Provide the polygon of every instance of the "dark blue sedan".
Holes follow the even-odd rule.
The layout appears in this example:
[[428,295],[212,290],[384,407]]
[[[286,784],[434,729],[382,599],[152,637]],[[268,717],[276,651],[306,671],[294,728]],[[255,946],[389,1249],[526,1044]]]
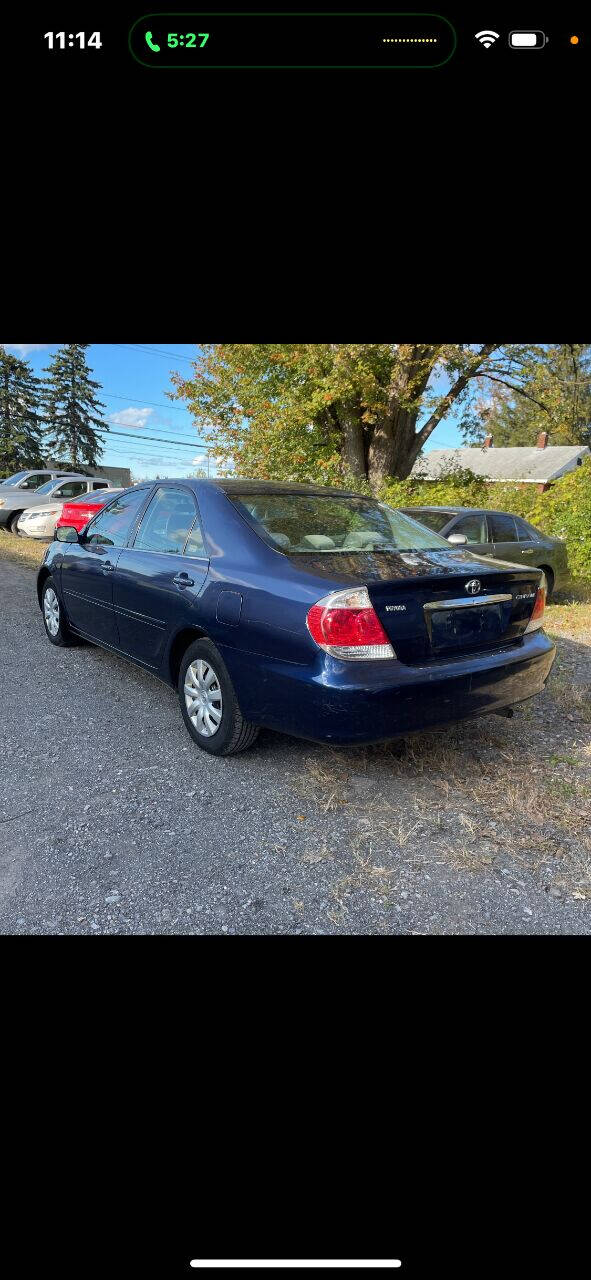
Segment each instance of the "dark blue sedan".
[[351,492],[313,486],[232,479],[147,482],[119,494],[81,531],[60,527],[38,573],[38,596],[48,637],[54,645],[67,645],[82,637],[129,658],[177,688],[185,726],[196,743],[211,754],[227,755],[250,746],[261,726],[329,743],[368,743],[429,726],[505,709],[543,689],[556,649],[542,629],[545,595],[539,569],[512,566],[450,545],[444,538],[381,502]]

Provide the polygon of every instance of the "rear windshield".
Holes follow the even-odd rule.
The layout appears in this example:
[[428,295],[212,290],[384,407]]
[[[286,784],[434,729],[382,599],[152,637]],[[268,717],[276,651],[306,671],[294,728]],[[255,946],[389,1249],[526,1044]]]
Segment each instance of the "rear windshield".
[[102,505],[108,501],[111,497],[115,497],[119,491],[115,489],[104,489],[89,493],[88,492],[68,500],[68,505]]
[[230,498],[260,536],[287,554],[318,552],[406,551],[442,548],[450,550],[448,542],[407,516],[383,503],[368,498],[290,493],[270,495],[250,493],[246,495],[234,495]]
[[454,513],[446,511],[434,511],[417,508],[414,512],[414,518],[424,525],[438,533],[450,520]]

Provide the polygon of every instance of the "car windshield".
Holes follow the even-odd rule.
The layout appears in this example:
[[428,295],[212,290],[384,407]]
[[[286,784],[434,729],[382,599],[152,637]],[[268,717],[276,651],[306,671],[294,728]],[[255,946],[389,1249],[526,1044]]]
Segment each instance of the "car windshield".
[[449,548],[447,541],[402,513],[376,500],[354,496],[289,493],[232,495],[231,499],[259,535],[287,554],[326,552],[378,552]]
[[447,511],[436,511],[417,508],[414,512],[414,518],[436,532],[439,532],[449,521],[455,513]]
[[22,471],[0,481],[0,484],[4,486],[10,486],[15,485],[27,475],[27,471]]

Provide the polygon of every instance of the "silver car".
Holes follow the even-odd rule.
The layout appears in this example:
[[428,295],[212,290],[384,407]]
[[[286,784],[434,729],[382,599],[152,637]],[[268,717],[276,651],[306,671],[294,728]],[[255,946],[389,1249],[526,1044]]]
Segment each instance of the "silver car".
[[73,473],[66,473],[60,478],[52,479],[33,492],[15,488],[5,487],[0,490],[0,529],[17,534],[19,521],[24,511],[38,510],[41,506],[52,506],[82,494],[113,487],[107,477],[97,476],[89,476]]
[[48,468],[40,470],[24,470],[16,473],[4,479],[0,480],[0,490],[6,488],[30,491],[36,491],[42,485],[53,479],[70,474],[67,471]]

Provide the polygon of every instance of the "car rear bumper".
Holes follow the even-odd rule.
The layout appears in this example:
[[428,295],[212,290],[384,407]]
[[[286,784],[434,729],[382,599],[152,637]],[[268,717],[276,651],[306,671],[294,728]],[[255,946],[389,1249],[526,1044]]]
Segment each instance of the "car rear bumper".
[[367,743],[391,739],[401,734],[493,712],[530,698],[543,689],[556,654],[554,644],[541,629],[525,637],[517,646],[493,653],[413,666],[398,662],[344,663],[323,655],[319,669],[272,661],[226,648],[222,649],[245,719],[277,730],[318,741],[339,744]]

